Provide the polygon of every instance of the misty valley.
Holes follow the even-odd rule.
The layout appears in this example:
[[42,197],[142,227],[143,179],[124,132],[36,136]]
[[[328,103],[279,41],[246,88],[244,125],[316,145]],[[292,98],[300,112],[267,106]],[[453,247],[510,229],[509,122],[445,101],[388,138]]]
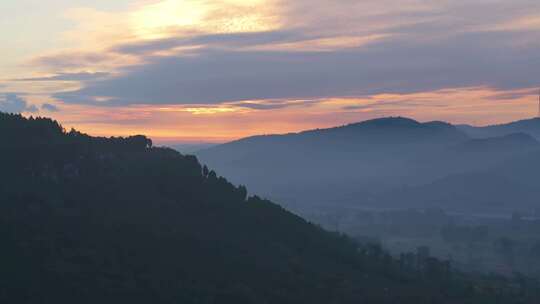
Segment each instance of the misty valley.
[[536,218],[525,218],[516,213],[512,217],[467,215],[446,213],[440,209],[404,209],[402,210],[350,210],[345,213],[338,213],[329,211],[310,218],[313,222],[319,223],[328,229],[345,232],[361,242],[373,242],[388,250],[396,257],[400,257],[403,253],[416,252],[421,248],[426,248],[431,256],[450,261],[452,267],[465,272],[494,273],[506,276],[513,276],[519,273],[536,277],[540,276],[540,221]]

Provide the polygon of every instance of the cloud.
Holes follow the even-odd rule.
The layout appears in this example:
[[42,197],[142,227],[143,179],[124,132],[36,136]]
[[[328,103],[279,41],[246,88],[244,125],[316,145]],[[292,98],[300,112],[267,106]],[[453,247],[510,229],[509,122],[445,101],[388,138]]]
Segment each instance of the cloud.
[[[349,111],[378,110],[386,109],[392,111],[400,108],[422,108],[426,109],[427,107],[434,108],[445,107],[434,100],[441,97],[440,95],[435,97],[431,96],[427,98],[423,98],[419,96],[412,96],[412,97],[405,95],[408,98],[399,98],[404,95],[397,95],[393,97],[398,99],[394,100],[390,100],[373,98],[373,97],[363,101],[365,103],[359,104],[353,104],[342,106],[340,110]],[[449,94],[446,92],[437,91],[439,92],[431,92],[437,94]]]
[[41,109],[44,111],[53,112],[58,112],[59,110],[60,109],[56,106],[52,104],[46,103],[45,103],[41,105]]
[[18,113],[27,112],[34,113],[39,111],[35,105],[30,105],[24,98],[20,97],[16,94],[11,93],[7,93],[0,96],[0,111],[8,113]]
[[85,72],[81,72],[79,73],[61,73],[51,76],[43,77],[39,77],[25,78],[15,79],[15,81],[33,82],[36,81],[89,81],[104,78],[110,75],[110,73],[102,72],[91,73]]
[[351,105],[342,107],[342,110],[346,110],[347,111],[352,110],[352,111],[356,110],[360,110],[369,109],[374,105],[372,104],[368,105]]
[[[148,6],[139,6],[134,19],[116,18],[121,16],[94,14],[83,10],[76,14],[78,20],[90,15],[95,16],[85,22],[85,31],[72,33],[84,37],[81,33],[96,32],[108,36],[96,23],[102,19],[120,35],[114,35],[83,51],[62,52],[37,58],[31,63],[47,70],[54,76],[20,79],[24,81],[79,81],[80,89],[58,92],[52,96],[65,103],[116,106],[147,104],[207,105],[236,103],[238,107],[262,110],[279,109],[295,105],[285,102],[277,103],[267,102],[274,100],[319,100],[323,98],[366,96],[384,93],[411,93],[449,88],[482,86],[502,90],[529,88],[536,85],[534,78],[540,68],[540,25],[532,12],[540,9],[540,2],[533,0],[432,1],[418,0],[402,0],[398,6],[393,0],[364,1],[348,0],[276,0],[251,2],[247,5],[239,5],[245,1],[226,1],[221,4],[195,0],[181,5],[174,1],[158,1]],[[194,16],[198,9],[203,11],[190,25],[179,26],[179,17],[189,13]],[[83,72],[92,70],[109,71],[98,73]],[[317,48],[318,43],[331,47]],[[156,19],[155,15],[169,18]]]
[[215,104],[227,102],[272,99],[309,99],[336,96],[357,96],[392,92],[408,93],[460,87],[488,86],[503,90],[532,87],[536,85],[535,75],[540,68],[540,46],[538,42],[517,47],[517,42],[534,37],[540,38],[540,32],[494,32],[456,34],[443,40],[419,41],[405,37],[379,41],[362,47],[320,52],[234,50],[206,48],[189,55],[163,56],[148,57],[145,64],[123,68],[118,76],[84,83],[80,90],[59,93],[54,96],[67,103],[79,103],[105,105],[153,104]]
[[63,52],[49,55],[45,55],[35,58],[28,63],[29,66],[39,66],[46,69],[59,70],[77,68],[107,64],[116,60],[116,58],[112,54],[105,52],[96,53],[88,51],[86,52],[70,51],[68,52]]
[[275,31],[256,32],[234,33],[200,34],[184,36],[186,35],[175,36],[166,38],[149,40],[128,43],[117,45],[110,50],[117,53],[136,55],[141,55],[156,52],[169,50],[180,47],[194,46],[217,47],[241,47],[279,43],[296,42],[308,39],[308,37],[298,31],[277,30]]
[[262,101],[256,101],[258,102],[249,101],[233,103],[234,106],[251,109],[258,110],[267,110],[280,109],[292,107],[307,106],[314,105],[323,102],[322,100],[264,100]]
[[[397,6],[394,0],[361,1],[351,0],[335,0],[330,2],[323,0],[297,0],[293,1],[279,0],[280,6],[284,8],[282,13],[288,26],[300,26],[309,27],[324,33],[340,33],[353,32],[359,29],[369,31],[382,32],[415,27],[423,33],[434,32],[439,36],[451,33],[468,32],[480,30],[489,30],[506,28],[502,25],[512,24],[514,29],[522,30],[530,28],[530,24],[516,21],[529,20],[540,7],[540,3],[535,0],[517,0],[513,1],[499,0],[458,1],[452,0],[427,1],[423,0],[401,0]],[[515,23],[523,25],[516,28]]]

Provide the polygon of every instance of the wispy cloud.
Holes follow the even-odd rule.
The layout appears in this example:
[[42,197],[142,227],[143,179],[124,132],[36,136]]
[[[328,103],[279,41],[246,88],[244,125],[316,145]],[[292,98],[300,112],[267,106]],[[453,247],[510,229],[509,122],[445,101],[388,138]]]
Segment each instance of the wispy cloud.
[[99,79],[104,78],[110,75],[110,73],[104,72],[88,73],[90,72],[81,72],[79,73],[60,73],[55,75],[42,77],[34,77],[26,78],[14,79],[14,81],[22,81],[29,82],[46,81],[90,81]]
[[324,101],[322,100],[263,100],[259,101],[248,101],[233,103],[232,105],[239,107],[251,109],[256,110],[270,110],[287,108],[294,107],[303,107],[315,105]]
[[63,51],[54,54],[37,56],[28,62],[26,66],[31,66],[40,67],[45,70],[60,71],[72,69],[84,69],[88,67],[95,67],[104,64],[109,64],[119,59],[112,54],[108,53],[101,53],[89,51],[84,52],[80,51]]
[[392,92],[407,93],[460,87],[488,85],[500,89],[528,88],[536,84],[535,76],[540,68],[540,54],[536,47],[526,48],[514,48],[513,42],[530,36],[529,33],[492,32],[487,34],[467,33],[456,35],[443,41],[431,41],[420,43],[406,39],[397,39],[375,43],[367,47],[353,48],[328,52],[248,51],[206,49],[187,56],[182,55],[148,58],[144,64],[121,69],[120,76],[87,83],[80,90],[55,94],[56,97],[67,103],[112,104],[118,105],[137,104],[211,104],[227,102],[269,99],[308,99],[326,97],[364,95]]
[[165,51],[180,47],[198,46],[211,47],[243,47],[279,43],[296,42],[308,39],[304,34],[298,31],[284,31],[278,30],[276,31],[233,33],[201,34],[185,35],[176,36],[165,38],[140,41],[133,42],[117,45],[110,50],[117,53],[136,55],[152,54],[156,52]]

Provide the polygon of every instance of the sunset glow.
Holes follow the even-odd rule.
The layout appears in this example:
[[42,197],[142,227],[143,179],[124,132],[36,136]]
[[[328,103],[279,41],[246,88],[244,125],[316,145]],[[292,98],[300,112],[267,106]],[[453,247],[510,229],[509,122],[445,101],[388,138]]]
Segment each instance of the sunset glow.
[[[28,0],[16,1],[7,0],[0,4],[0,18],[13,23],[14,13],[33,21],[35,27],[22,23],[18,25],[24,32],[24,43],[9,31],[11,27],[1,26],[0,32],[12,46],[0,49],[0,102],[9,103],[8,93],[27,103],[19,110],[26,115],[51,116],[64,124],[95,135],[125,135],[143,133],[163,142],[221,142],[256,134],[283,133],[345,124],[382,116],[406,116],[423,121],[438,120],[483,125],[536,116],[540,42],[540,5],[535,1],[521,0],[510,3],[494,0],[467,4],[444,0],[434,3],[412,0],[405,1],[397,7],[388,1],[336,1],[188,0],[93,2],[57,0],[38,4]],[[472,8],[483,13],[475,16],[468,14]],[[23,9],[31,2],[32,10]]]

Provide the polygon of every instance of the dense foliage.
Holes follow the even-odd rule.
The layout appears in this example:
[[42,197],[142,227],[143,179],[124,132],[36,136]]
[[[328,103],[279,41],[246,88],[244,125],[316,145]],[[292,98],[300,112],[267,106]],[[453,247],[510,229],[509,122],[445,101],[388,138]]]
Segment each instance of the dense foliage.
[[255,197],[247,197],[247,188],[234,186],[214,172],[200,165],[195,157],[182,155],[170,149],[153,147],[151,141],[143,136],[124,138],[94,138],[75,131],[66,132],[58,123],[48,119],[27,119],[17,115],[0,114],[0,220],[0,235],[3,245],[0,254],[0,302],[6,303],[396,303],[538,303],[526,284],[490,279],[474,280],[450,273],[447,264],[428,257],[409,255],[394,260],[377,246],[359,246],[346,237],[326,232],[268,201]]

